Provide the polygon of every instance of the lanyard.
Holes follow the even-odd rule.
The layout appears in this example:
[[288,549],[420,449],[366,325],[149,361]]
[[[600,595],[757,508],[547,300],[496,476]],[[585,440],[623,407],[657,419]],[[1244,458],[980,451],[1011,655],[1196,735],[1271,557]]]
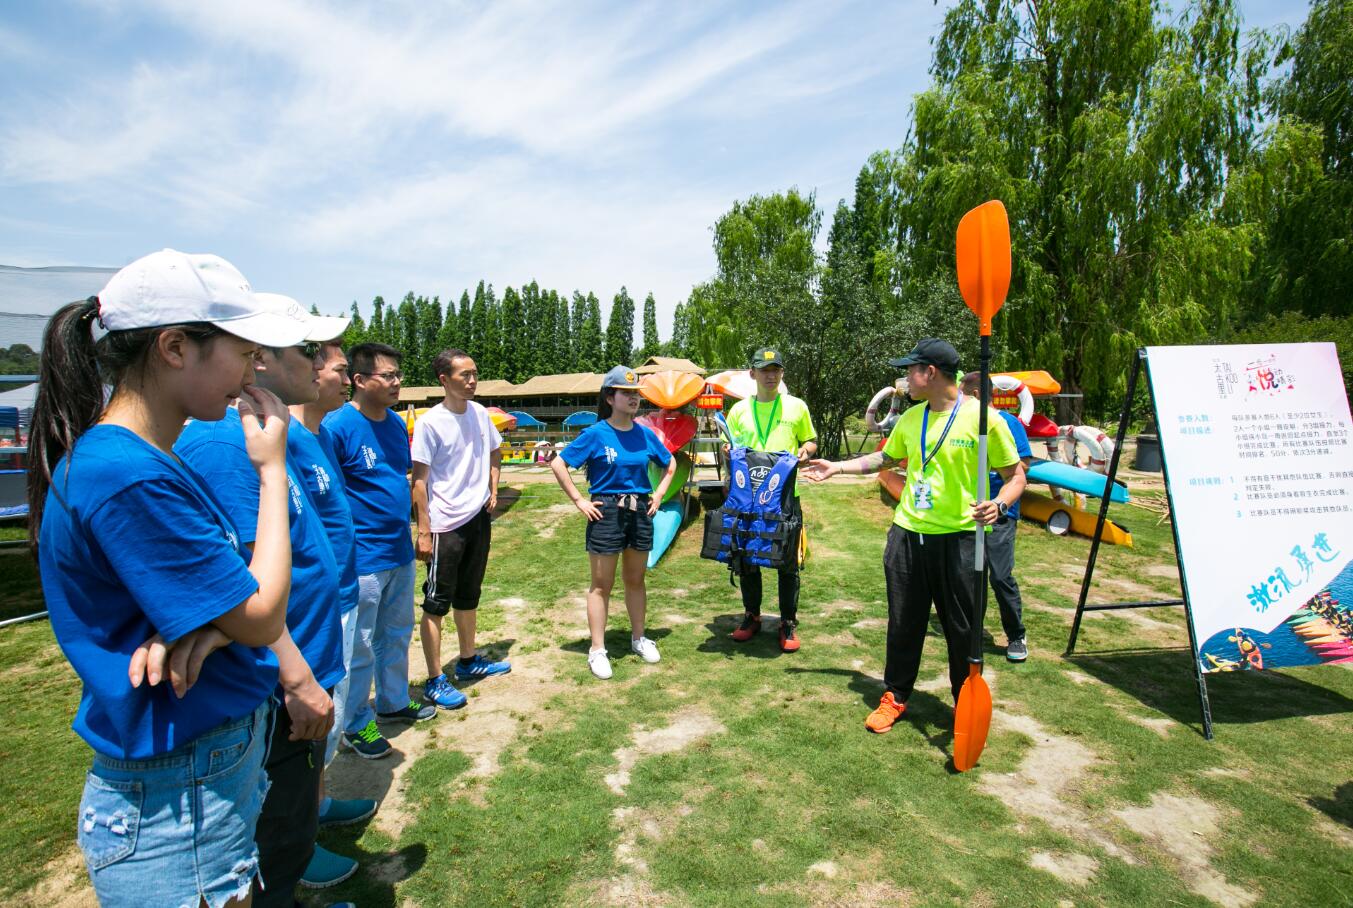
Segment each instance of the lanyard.
[[920,444],[923,457],[920,472],[923,476],[928,465],[941,448],[951,428],[957,413],[963,401],[964,396],[961,391],[950,412],[949,417],[935,446],[928,455],[925,453],[928,419],[931,404],[927,403],[923,416],[923,422],[920,437]]
[[751,404],[756,431],[760,446],[763,450],[767,447],[769,436],[778,424],[778,416],[780,408],[780,397],[778,394],[771,408],[770,417],[765,430],[763,431],[759,417],[758,401],[755,397],[751,397]]

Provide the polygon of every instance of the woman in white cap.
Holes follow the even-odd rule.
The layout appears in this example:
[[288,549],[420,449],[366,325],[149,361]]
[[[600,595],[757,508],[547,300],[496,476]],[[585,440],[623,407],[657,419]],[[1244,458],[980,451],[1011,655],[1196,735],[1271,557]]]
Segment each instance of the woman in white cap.
[[[52,318],[45,333],[29,451],[30,543],[36,548],[52,629],[83,685],[74,728],[95,751],[79,809],[77,834],[98,899],[103,906],[143,906],[149,894],[164,904],[247,905],[257,872],[255,825],[264,794],[263,751],[278,663],[266,649],[284,630],[291,562],[285,458],[288,411],[274,395],[251,386],[258,346],[287,347],[304,341],[306,322],[263,307],[237,269],[218,257],[163,250],[138,260],[115,274],[98,297],[65,306]],[[246,563],[233,524],[197,475],[176,458],[172,449],[186,419],[219,420],[236,398],[260,485],[255,552]]]
[[[614,367],[603,377],[597,422],[581,432],[550,465],[560,486],[588,521],[585,537],[591,575],[587,598],[587,615],[591,641],[588,660],[590,670],[598,679],[610,679],[612,671],[605,644],[605,628],[617,562],[621,562],[626,606],[631,625],[631,650],[648,664],[661,661],[656,644],[645,636],[647,553],[652,549],[652,519],[675,473],[675,461],[652,430],[634,421],[640,405],[638,375],[624,365]],[[568,470],[586,466],[590,494],[585,498],[575,486]],[[647,469],[650,461],[666,468],[657,488],[652,489]]]

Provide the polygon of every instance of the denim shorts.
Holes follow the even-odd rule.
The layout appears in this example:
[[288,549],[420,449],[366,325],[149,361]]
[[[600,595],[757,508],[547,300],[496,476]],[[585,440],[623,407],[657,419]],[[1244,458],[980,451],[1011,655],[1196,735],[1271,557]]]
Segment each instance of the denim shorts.
[[267,700],[250,715],[224,723],[167,754],[147,760],[118,760],[96,754],[85,786],[79,810],[77,836],[99,903],[104,908],[143,908],[153,900],[157,905],[198,907],[200,899],[213,908],[249,893],[259,867],[254,831],[268,785],[263,768],[271,703]]
[[587,523],[585,535],[585,548],[588,553],[605,555],[618,554],[627,548],[646,553],[651,550],[653,541],[653,520],[647,513],[648,497],[643,495],[637,508],[624,508],[615,500],[615,496],[604,496],[592,500],[601,512],[601,519]]

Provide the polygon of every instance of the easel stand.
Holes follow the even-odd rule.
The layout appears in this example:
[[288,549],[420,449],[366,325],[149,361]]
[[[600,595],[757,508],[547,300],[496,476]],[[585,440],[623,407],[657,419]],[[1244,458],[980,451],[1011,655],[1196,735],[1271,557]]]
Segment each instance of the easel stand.
[[[1159,421],[1150,375],[1150,364],[1145,349],[1139,349],[1133,357],[1113,454],[1109,465],[1093,537],[1078,600],[1077,608],[1065,655],[1073,654],[1084,612],[1103,611],[1184,605],[1190,645],[1190,656],[1196,681],[1204,738],[1211,741],[1214,736],[1206,681],[1197,656],[1198,651],[1186,582],[1179,562],[1180,542],[1176,523],[1172,518],[1171,525],[1183,598],[1175,599],[1086,605],[1110,502],[1110,496],[1119,466],[1139,374],[1145,362],[1148,392],[1151,396],[1153,413]],[[1168,499],[1170,488],[1168,465],[1162,457],[1162,467]]]

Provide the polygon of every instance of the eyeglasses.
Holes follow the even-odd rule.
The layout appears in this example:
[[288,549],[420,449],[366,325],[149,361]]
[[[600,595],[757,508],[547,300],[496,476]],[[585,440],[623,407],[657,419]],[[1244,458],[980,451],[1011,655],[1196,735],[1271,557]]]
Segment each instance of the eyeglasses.
[[402,380],[404,374],[401,369],[396,371],[376,372],[355,372],[354,375],[364,375],[379,378],[386,382],[391,383]]

